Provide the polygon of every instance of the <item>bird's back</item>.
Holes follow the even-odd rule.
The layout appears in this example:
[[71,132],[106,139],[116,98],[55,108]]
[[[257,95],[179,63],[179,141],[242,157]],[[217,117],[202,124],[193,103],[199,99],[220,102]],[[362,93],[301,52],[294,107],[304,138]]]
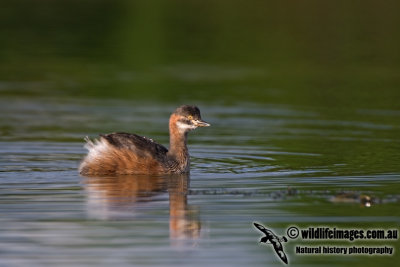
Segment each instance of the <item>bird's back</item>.
[[165,173],[166,169],[167,159],[166,155],[168,151],[165,147],[157,143],[152,140],[135,134],[123,133],[111,133],[113,134],[100,135],[100,139],[93,141],[87,140],[86,148],[90,151],[80,166],[80,173],[84,175],[108,175],[131,174],[139,174],[144,173],[149,174],[154,173]]

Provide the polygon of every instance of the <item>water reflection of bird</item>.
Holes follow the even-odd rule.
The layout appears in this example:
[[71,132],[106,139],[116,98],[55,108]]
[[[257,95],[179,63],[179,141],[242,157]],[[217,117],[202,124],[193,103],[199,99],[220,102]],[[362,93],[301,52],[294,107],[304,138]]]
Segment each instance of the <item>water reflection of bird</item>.
[[178,173],[185,173],[189,172],[190,160],[187,145],[187,136],[188,132],[199,127],[205,127],[210,125],[201,119],[200,110],[195,106],[184,105],[176,109],[172,114],[169,121],[170,143],[169,150],[151,139],[134,134],[122,133],[116,133],[101,135],[99,140],[92,141],[86,137],[87,144],[85,146],[89,151],[87,155],[80,165],[79,170],[82,175],[90,176],[132,174],[155,174]]
[[159,205],[160,203],[155,196],[162,194],[168,191],[169,195],[169,211],[170,237],[173,242],[177,240],[185,241],[190,240],[194,241],[199,238],[200,234],[201,223],[198,218],[198,210],[191,207],[187,202],[187,197],[189,182],[189,174],[174,174],[172,175],[127,175],[108,177],[89,177],[84,180],[87,196],[87,210],[89,217],[105,220],[112,220],[135,216],[136,211],[145,211],[147,206],[154,210],[154,205]]
[[170,209],[170,237],[173,244],[178,246],[185,245],[185,241],[190,240],[197,240],[200,236],[201,224],[199,218],[199,210],[194,207],[190,206],[187,202],[187,198],[189,186],[189,179],[185,179],[185,173],[180,175],[174,175],[175,178],[169,179],[168,186]]
[[272,232],[272,231],[257,223],[254,223],[257,229],[258,229],[265,234],[265,236],[261,238],[260,242],[262,243],[266,243],[269,241],[273,246],[275,251],[281,260],[287,264],[288,260],[286,255],[283,250],[283,246],[282,246],[281,242],[287,242],[287,238],[284,236],[280,238]]

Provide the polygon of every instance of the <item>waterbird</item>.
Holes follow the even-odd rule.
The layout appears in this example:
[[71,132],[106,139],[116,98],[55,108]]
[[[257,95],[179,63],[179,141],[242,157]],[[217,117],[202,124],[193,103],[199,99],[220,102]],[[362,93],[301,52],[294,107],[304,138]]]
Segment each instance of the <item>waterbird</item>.
[[199,108],[191,105],[182,105],[175,110],[171,115],[169,121],[169,126],[170,142],[169,149],[149,138],[133,134],[121,132],[106,134],[100,134],[100,138],[93,141],[86,137],[86,143],[85,148],[88,148],[88,153],[79,166],[79,171],[81,175],[88,176],[102,176],[136,174],[160,174],[189,173],[190,169],[190,158],[187,146],[187,134],[198,127],[206,127],[211,125],[202,120]]

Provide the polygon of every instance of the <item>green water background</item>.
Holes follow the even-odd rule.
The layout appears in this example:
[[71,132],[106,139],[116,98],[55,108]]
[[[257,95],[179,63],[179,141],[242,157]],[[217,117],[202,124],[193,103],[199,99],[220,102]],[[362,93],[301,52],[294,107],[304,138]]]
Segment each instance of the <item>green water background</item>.
[[382,3],[374,1],[308,1],[304,2],[286,1],[107,1],[17,1],[3,1],[0,19],[0,28],[2,39],[0,44],[2,95],[101,97],[154,100],[176,102],[188,102],[204,101],[224,104],[250,102],[328,107],[343,109],[350,107],[397,110],[399,106],[399,47],[400,42],[398,4],[395,0]]

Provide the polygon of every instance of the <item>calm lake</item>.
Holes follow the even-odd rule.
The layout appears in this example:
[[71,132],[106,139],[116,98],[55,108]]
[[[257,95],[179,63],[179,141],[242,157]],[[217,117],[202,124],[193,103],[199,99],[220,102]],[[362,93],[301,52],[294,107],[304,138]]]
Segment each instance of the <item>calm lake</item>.
[[[202,1],[202,3],[179,1],[145,3],[134,1],[69,1],[34,3],[19,0],[7,3],[0,13],[1,48],[0,83],[0,266],[284,266],[270,243],[259,244],[262,233],[253,226],[254,222],[261,223],[279,237],[286,236],[289,240],[281,243],[291,266],[389,266],[400,260],[398,240],[323,240],[309,241],[289,238],[287,229],[293,225],[299,228],[320,227],[361,230],[376,229],[400,229],[400,81],[399,32],[400,18],[395,11],[399,4],[386,5],[367,1],[361,6],[353,4],[337,5],[315,2],[307,4],[293,3],[291,8],[269,2],[245,5],[239,1]],[[170,113],[181,104],[196,104],[211,127],[197,129],[189,134],[191,161],[191,175],[155,176],[83,177],[76,170],[85,153],[83,137],[113,132],[130,132],[151,138],[164,145],[168,145],[168,121]],[[295,246],[390,247],[395,249],[395,255],[300,255]]]

